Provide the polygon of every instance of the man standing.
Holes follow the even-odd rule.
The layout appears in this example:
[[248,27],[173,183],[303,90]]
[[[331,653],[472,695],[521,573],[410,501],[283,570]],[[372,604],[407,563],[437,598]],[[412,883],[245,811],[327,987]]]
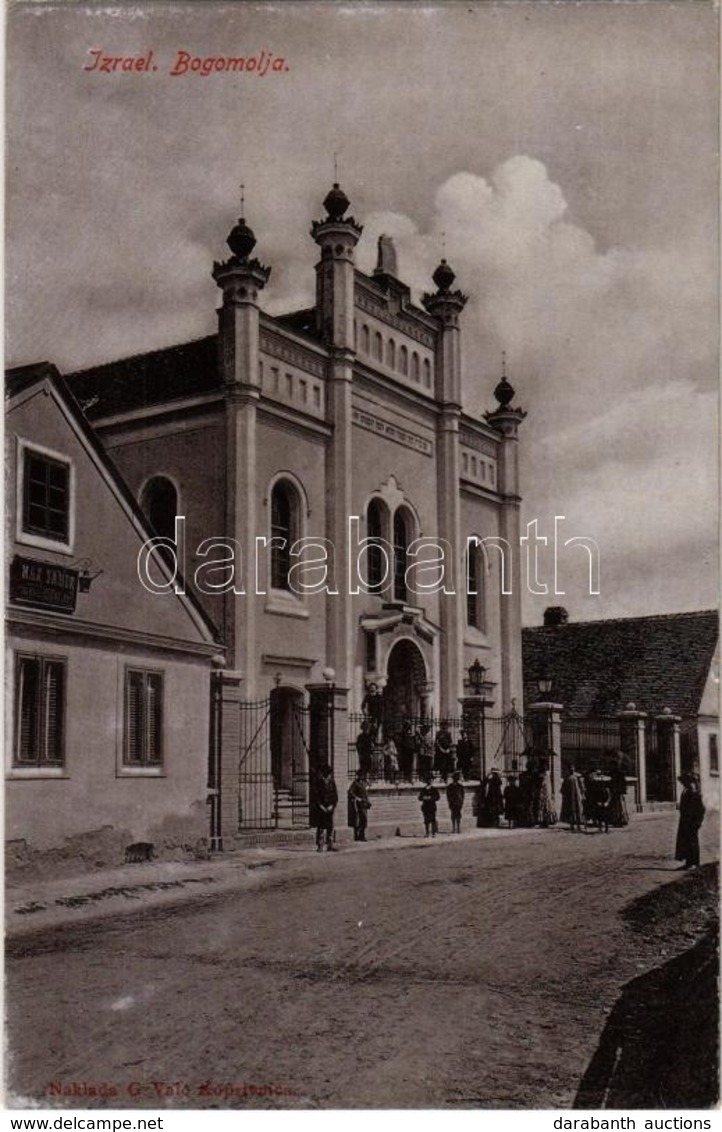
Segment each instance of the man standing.
[[456,748],[457,765],[463,780],[468,780],[470,776],[472,760],[474,752],[473,745],[467,735],[466,730],[460,730]]
[[437,733],[435,744],[434,767],[442,779],[445,784],[448,780],[448,778],[453,769],[452,737],[448,728],[448,723],[444,721],[441,728]]
[[368,811],[371,807],[362,774],[359,769],[348,790],[348,824],[354,829],[354,841],[366,841],[365,833],[368,823]]
[[330,765],[326,764],[322,767],[317,780],[316,799],[316,837],[317,851],[321,852],[323,847],[324,833],[327,851],[334,851],[333,840],[333,821],[334,811],[338,801],[338,792]]
[[454,771],[452,775],[452,782],[448,784],[446,788],[447,800],[449,807],[452,825],[452,833],[460,833],[460,824],[465,792],[463,786],[460,781],[460,771]]

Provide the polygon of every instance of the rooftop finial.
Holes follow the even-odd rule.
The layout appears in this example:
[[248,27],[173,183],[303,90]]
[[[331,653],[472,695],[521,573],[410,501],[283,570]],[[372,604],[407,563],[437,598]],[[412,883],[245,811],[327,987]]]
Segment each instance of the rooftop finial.
[[245,217],[245,187],[244,183],[240,183],[241,217]]
[[502,373],[501,378],[494,391],[494,395],[499,403],[500,408],[503,409],[510,405],[515,395],[515,391],[507,379],[506,368],[506,350],[502,349],[501,355],[502,359]]
[[444,230],[441,234],[442,250],[442,257],[445,258],[446,254],[446,235]]
[[338,153],[334,152],[333,156],[334,168],[334,183],[338,183]]

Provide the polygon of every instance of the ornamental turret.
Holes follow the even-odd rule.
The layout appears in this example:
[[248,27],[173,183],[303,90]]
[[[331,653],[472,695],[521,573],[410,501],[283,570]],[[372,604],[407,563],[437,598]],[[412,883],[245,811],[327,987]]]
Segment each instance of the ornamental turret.
[[212,275],[223,294],[223,305],[219,312],[219,362],[224,384],[258,387],[259,314],[258,299],[270,276],[271,268],[263,265],[257,258],[250,258],[256,243],[255,235],[242,215],[226,239],[232,254],[226,261],[214,263]]
[[422,295],[422,302],[427,312],[439,320],[440,332],[437,338],[436,357],[436,400],[461,406],[461,371],[460,316],[469,298],[459,290],[451,291],[456,275],[444,257],[432,275],[437,291]]
[[316,266],[317,279],[316,294],[316,320],[317,330],[328,345],[353,350],[354,345],[353,322],[354,300],[354,251],[363,229],[353,218],[345,215],[351,204],[337,181],[324,199],[323,204],[327,214],[325,218],[312,224],[311,235],[321,250],[321,260]]

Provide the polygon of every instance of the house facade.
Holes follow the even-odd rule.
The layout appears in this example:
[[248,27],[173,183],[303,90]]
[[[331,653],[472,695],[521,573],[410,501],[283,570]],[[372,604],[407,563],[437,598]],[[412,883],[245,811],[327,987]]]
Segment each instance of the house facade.
[[91,863],[122,861],[124,848],[136,842],[153,843],[156,853],[200,851],[208,838],[207,787],[208,685],[212,659],[220,650],[213,626],[203,610],[190,596],[149,594],[137,581],[138,552],[152,532],[54,367],[46,364],[13,371],[8,375],[5,436],[7,480],[6,579],[6,792],[5,825],[9,864],[28,865],[49,851],[59,858],[86,856]]

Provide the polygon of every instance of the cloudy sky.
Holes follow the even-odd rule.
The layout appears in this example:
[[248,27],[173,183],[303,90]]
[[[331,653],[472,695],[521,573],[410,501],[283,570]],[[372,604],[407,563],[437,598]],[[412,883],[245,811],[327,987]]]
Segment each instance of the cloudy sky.
[[[264,304],[271,314],[313,301],[315,254],[307,231],[333,178],[333,152],[355,217],[366,225],[358,262],[370,270],[381,230],[395,236],[401,274],[417,293],[426,288],[443,246],[470,301],[464,316],[465,396],[474,413],[491,407],[503,347],[519,401],[529,413],[523,427],[524,522],[539,519],[539,533],[552,536],[554,515],[565,515],[562,533],[594,537],[601,552],[601,595],[589,597],[584,554],[577,548],[560,552],[560,590],[554,596],[550,547],[540,566],[550,594],[525,597],[525,623],[538,623],[546,604],[565,604],[575,619],[671,612],[717,605],[717,88],[718,14],[707,2],[468,3],[418,4],[18,4],[10,11],[7,47],[7,357],[10,365],[49,358],[65,371],[214,332],[218,297],[209,271],[239,210],[238,183],[246,184],[246,215],[258,235],[258,255],[274,269]],[[194,56],[269,54],[286,62],[283,72],[170,76],[178,50]],[[154,51],[155,72],[104,74],[88,71],[92,48],[117,57]]]

